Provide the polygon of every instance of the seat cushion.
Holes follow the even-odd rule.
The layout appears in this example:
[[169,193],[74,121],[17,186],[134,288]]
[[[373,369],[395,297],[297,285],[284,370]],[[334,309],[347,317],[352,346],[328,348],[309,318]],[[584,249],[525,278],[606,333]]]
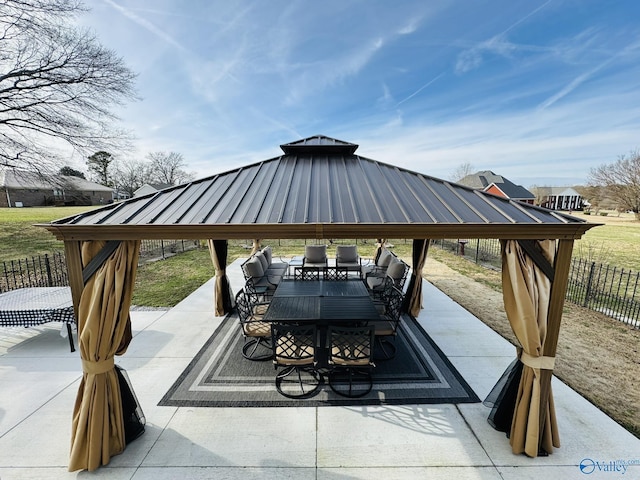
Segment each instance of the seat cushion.
[[270,337],[271,333],[271,323],[259,321],[250,322],[243,325],[243,329],[246,336],[255,337]]
[[305,263],[325,263],[327,258],[327,254],[326,245],[307,245],[305,248]]
[[395,280],[400,280],[404,275],[405,269],[405,265],[401,260],[394,259],[389,265],[387,269],[386,274]]
[[264,274],[264,270],[261,261],[254,256],[243,264],[242,268],[244,273],[247,278],[261,278]]
[[270,246],[265,246],[261,251],[261,252],[267,260],[268,264],[271,265],[272,261],[272,250]]
[[349,263],[353,264],[358,262],[358,258],[357,247],[354,245],[345,246],[347,245],[340,245],[336,247],[336,258],[337,262],[342,263]]
[[384,267],[388,266],[388,265],[394,256],[392,253],[385,249],[383,249],[376,263],[376,265],[380,267]]
[[261,264],[264,272],[269,268],[269,263],[267,259],[262,252],[258,252],[253,256],[256,258],[260,261]]

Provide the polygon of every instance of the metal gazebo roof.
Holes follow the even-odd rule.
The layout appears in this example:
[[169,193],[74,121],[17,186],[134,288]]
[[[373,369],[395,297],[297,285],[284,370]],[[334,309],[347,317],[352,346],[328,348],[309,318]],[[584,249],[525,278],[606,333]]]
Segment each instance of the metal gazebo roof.
[[177,238],[209,238],[216,239],[249,238],[495,238],[537,239],[548,238],[579,238],[594,225],[568,215],[510,200],[426,175],[355,155],[358,145],[318,135],[280,146],[283,155],[140,197],[131,199],[43,225],[60,239],[71,240]]

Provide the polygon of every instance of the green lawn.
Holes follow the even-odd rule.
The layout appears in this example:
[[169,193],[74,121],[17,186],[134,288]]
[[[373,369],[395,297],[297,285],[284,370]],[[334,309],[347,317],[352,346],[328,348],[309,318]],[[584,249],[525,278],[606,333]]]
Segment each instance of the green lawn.
[[0,261],[17,260],[62,250],[64,245],[44,228],[32,226],[38,223],[47,223],[57,219],[77,214],[97,207],[37,207],[35,208],[0,208]]
[[632,214],[623,214],[619,216],[615,215],[597,216],[575,215],[593,223],[603,223],[603,225],[590,229],[581,239],[575,243],[574,256],[597,262],[632,270],[638,272],[640,271],[640,222],[635,221]]

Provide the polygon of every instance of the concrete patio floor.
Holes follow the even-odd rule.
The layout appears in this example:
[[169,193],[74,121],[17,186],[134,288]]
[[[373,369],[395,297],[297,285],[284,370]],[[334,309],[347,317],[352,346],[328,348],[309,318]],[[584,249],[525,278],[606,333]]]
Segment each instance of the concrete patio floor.
[[[84,477],[118,479],[337,479],[517,479],[640,478],[640,441],[555,377],[553,386],[562,447],[547,457],[532,458],[512,454],[506,435],[493,430],[486,421],[489,410],[481,404],[377,406],[371,407],[226,408],[158,407],[159,401],[223,319],[212,314],[213,279],[169,311],[132,311],[134,338],[127,353],[115,361],[127,370],[147,419],[146,433],[107,465],[94,472],[67,472],[72,408],[81,375],[79,352],[70,353],[67,341],[60,337],[59,323],[31,329],[0,329],[0,479],[47,479]],[[428,282],[424,282],[424,308],[418,320],[479,396],[483,399],[514,357],[516,349]],[[238,261],[227,269],[234,292],[239,289],[243,281]],[[624,471],[619,461],[635,464]]]

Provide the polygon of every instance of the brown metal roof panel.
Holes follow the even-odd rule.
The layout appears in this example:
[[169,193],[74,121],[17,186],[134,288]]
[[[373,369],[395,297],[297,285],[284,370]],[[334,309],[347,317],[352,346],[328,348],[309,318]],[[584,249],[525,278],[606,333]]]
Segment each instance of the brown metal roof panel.
[[241,195],[239,190],[237,196],[238,206],[228,219],[230,224],[245,223],[249,224],[257,222],[261,212],[267,211],[272,208],[269,198],[269,191],[271,190],[278,167],[278,162],[271,161],[262,163],[251,183],[247,182],[244,186],[247,190]]
[[432,178],[419,175],[404,177],[412,188],[417,198],[425,209],[425,222],[448,223],[459,223],[459,220],[436,193],[436,190],[431,187],[434,182]]
[[361,159],[360,162],[363,167],[363,171],[367,179],[367,184],[371,186],[373,191],[381,221],[386,222],[401,222],[405,223],[410,220],[405,210],[399,202],[395,190],[388,180],[385,174],[388,169],[387,165],[382,165],[367,159]]
[[[273,163],[265,176],[266,188],[260,207],[253,215],[255,223],[263,224],[268,223],[279,223],[282,209],[287,197],[287,192],[290,187],[291,177],[291,170],[283,167],[283,161],[279,161]],[[258,206],[258,202],[256,202],[256,207]]]
[[357,205],[354,215],[358,216],[360,222],[371,223],[381,223],[385,221],[379,206],[379,200],[382,193],[370,181],[361,162],[355,164],[349,165],[348,170],[354,169],[348,173],[351,178],[356,180],[351,182],[353,199],[354,204]]
[[[458,184],[452,184],[452,189],[454,189],[456,194],[462,198],[471,205],[471,207],[489,223],[506,223],[513,222],[516,212],[507,213],[505,210],[500,208],[493,202],[485,200],[489,195],[479,191],[465,188],[457,185]],[[508,202],[504,202],[508,206]]]
[[179,223],[180,218],[192,207],[194,202],[211,186],[213,180],[209,180],[205,182],[199,182],[195,184],[187,184],[174,191],[179,194],[175,196],[166,196],[161,192],[156,199],[157,204],[141,212],[135,218],[135,223],[148,224],[170,224]]
[[452,193],[452,191],[445,185],[444,181],[436,181],[433,179],[428,183],[440,200],[444,202],[447,208],[454,213],[460,219],[457,221],[464,223],[486,223],[486,221],[471,208],[464,200]]
[[208,195],[199,198],[189,215],[184,217],[181,222],[185,224],[194,224],[205,223],[212,224],[229,223],[244,198],[253,195],[252,190],[253,183],[259,174],[261,164],[255,164],[234,172],[234,175],[230,175],[228,181],[220,182],[210,191]]
[[159,212],[153,217],[149,217],[147,221],[157,224],[173,224],[186,223],[184,219],[191,216],[198,207],[198,202],[204,198],[213,195],[218,191],[224,192],[225,184],[231,180],[226,177],[212,177],[204,181],[189,185],[178,198],[172,201],[164,210]]
[[303,159],[296,157],[290,157],[288,161],[289,168],[293,169],[293,173],[290,184],[290,189],[287,193],[286,201],[282,210],[281,223],[291,224],[296,223],[307,223],[307,208],[311,176],[311,164]]

